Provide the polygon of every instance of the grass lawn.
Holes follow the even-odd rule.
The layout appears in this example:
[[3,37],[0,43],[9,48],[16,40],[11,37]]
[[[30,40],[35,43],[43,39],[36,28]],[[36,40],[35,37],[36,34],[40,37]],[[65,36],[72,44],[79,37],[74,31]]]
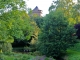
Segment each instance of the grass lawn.
[[27,54],[17,53],[12,53],[7,55],[1,54],[0,55],[0,60],[54,60],[56,59],[45,57],[47,56],[35,56]]
[[65,60],[80,60],[80,43],[78,43],[73,47],[71,47],[71,48],[67,50],[67,59]]
[[12,53],[8,55],[0,54],[0,60],[29,60],[33,58],[34,58],[34,56],[25,54],[17,53]]

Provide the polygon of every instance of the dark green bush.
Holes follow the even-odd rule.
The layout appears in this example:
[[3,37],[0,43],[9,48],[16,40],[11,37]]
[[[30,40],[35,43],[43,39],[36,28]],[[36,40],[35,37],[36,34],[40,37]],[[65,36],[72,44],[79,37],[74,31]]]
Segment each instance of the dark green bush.
[[38,49],[43,55],[55,57],[56,58],[64,56],[64,54],[65,54],[67,49],[72,46],[75,46],[73,45],[79,41],[76,39],[78,37],[72,35],[76,32],[76,30],[73,25],[70,25],[67,19],[64,15],[62,11],[55,11],[53,12],[49,13],[51,14],[46,15],[44,22],[44,26],[43,24],[41,32],[39,36],[38,45],[37,44],[38,48]]
[[[6,53],[10,54],[8,53],[12,52],[12,47],[11,43],[4,42],[0,42],[0,53]],[[2,51],[3,52],[1,52],[1,51]]]
[[11,43],[3,43],[2,46],[2,52],[4,53],[8,53],[8,54],[12,52],[12,47]]

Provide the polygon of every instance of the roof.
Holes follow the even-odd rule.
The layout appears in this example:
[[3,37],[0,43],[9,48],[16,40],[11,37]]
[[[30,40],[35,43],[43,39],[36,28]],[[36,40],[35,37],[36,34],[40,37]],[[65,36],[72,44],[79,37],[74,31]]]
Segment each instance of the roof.
[[33,11],[38,10],[40,9],[36,6],[33,10]]
[[41,15],[42,11],[41,9],[40,11],[37,5],[33,10],[32,12],[35,13],[39,14],[40,13]]

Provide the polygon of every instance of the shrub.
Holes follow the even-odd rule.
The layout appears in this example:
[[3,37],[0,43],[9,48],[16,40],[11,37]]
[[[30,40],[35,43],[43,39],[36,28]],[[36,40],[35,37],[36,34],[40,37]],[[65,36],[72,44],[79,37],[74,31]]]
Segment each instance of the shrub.
[[74,27],[75,26],[69,25],[69,24],[66,17],[64,17],[64,15],[62,11],[54,11],[56,12],[52,12],[45,17],[44,25],[42,27],[41,34],[40,32],[38,43],[38,49],[43,55],[55,57],[56,59],[56,57],[60,57],[64,55],[66,52],[66,51],[69,47],[74,46],[74,44],[78,42],[78,39],[77,41],[76,36],[72,36],[74,32],[75,34],[76,30]]
[[12,51],[12,47],[11,43],[3,43],[2,46],[2,52],[5,53],[11,53]]

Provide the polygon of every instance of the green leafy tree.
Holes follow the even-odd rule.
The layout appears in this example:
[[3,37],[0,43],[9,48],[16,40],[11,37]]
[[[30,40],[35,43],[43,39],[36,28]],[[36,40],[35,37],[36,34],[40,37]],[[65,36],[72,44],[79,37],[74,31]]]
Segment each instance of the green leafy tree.
[[44,25],[42,26],[42,30],[39,36],[38,44],[39,48],[38,46],[40,52],[45,55],[48,56],[56,57],[61,56],[66,53],[67,48],[72,47],[70,46],[74,46],[74,45],[77,41],[76,36],[73,36],[73,33],[77,32],[76,31],[72,25],[69,25],[69,24],[66,17],[64,15],[63,11],[61,10],[57,11],[51,12],[47,15],[46,16],[44,21]]
[[73,9],[74,9],[73,12],[73,18],[77,21],[75,22],[80,23],[80,7],[79,9],[80,5],[80,0],[77,0],[77,2]]
[[[0,5],[1,3],[0,8],[0,42],[1,48],[0,46],[0,51],[3,51],[3,53],[5,49],[5,51],[10,49],[6,48],[11,45],[12,42],[13,44],[14,40],[14,39],[18,39],[19,41],[22,40],[29,40],[34,31],[35,27],[34,29],[34,24],[32,23],[30,18],[26,12],[25,9],[26,9],[25,6],[26,6],[24,1],[22,0],[13,0],[15,1],[9,0],[0,0]],[[8,44],[9,43],[11,44]]]
[[43,17],[36,17],[32,20],[34,20],[39,28],[41,28],[41,27],[43,24]]
[[[2,27],[3,28],[3,30],[0,31],[4,31],[4,32],[1,37],[5,37],[2,39],[1,40],[6,40],[7,39],[6,36],[10,36],[11,37],[11,36],[16,38],[19,38],[19,39],[27,39],[28,40],[30,37],[31,34],[32,34],[32,30],[34,29],[31,27],[31,22],[29,16],[26,13],[25,11],[18,11],[17,9],[16,11],[11,11],[11,12],[8,12],[1,15],[0,18],[1,18],[1,24],[2,24],[2,26],[4,26]],[[25,35],[26,37],[24,37]],[[3,27],[5,27],[3,28]],[[4,28],[6,28],[4,29]],[[6,35],[4,36],[4,35]]]
[[25,1],[21,0],[13,0],[15,1],[11,0],[0,0],[0,13],[8,12],[9,11],[18,9],[16,10],[25,10],[26,9],[25,6],[26,8]]
[[[80,17],[79,13],[80,15],[79,10],[79,3],[72,2],[74,1],[72,0],[57,0],[52,2],[54,3],[49,7],[49,11],[60,10],[62,10],[64,12],[64,16],[68,18],[69,24],[73,24],[73,25],[79,22],[79,15]],[[78,2],[79,2],[79,1],[78,0]]]
[[31,35],[33,35],[34,29],[34,27],[29,17],[25,11],[14,10],[9,12],[3,13],[0,17],[0,42],[11,43],[15,42],[14,41],[14,39],[22,40],[26,40],[26,41],[30,39]]

